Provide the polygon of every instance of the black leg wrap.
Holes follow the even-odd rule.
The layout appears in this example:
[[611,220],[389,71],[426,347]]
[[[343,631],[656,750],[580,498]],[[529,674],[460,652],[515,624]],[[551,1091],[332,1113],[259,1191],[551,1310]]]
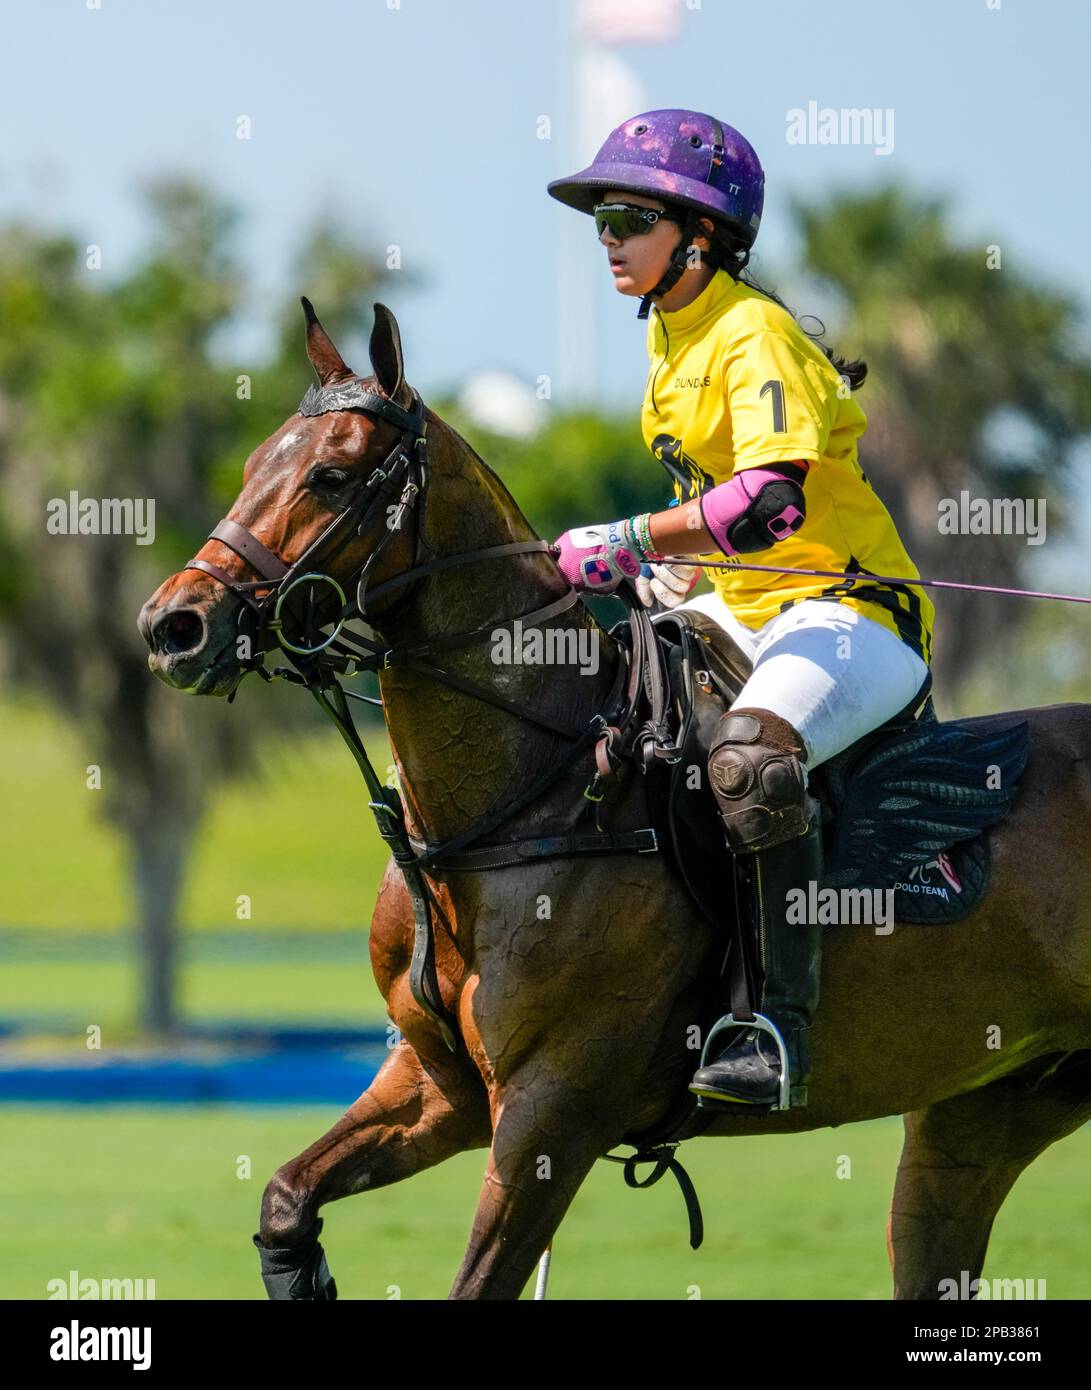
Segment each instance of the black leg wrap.
[[290,1247],[268,1249],[261,1244],[259,1233],[253,1236],[253,1242],[259,1252],[262,1277],[269,1299],[275,1301],[332,1301],[337,1299],[336,1284],[330,1273],[324,1252],[317,1238],[324,1222],[318,1218],[311,1235],[303,1244]]

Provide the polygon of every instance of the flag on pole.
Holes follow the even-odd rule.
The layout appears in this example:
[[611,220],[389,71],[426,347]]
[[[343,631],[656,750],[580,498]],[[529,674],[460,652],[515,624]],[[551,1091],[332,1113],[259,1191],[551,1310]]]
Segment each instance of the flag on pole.
[[[683,0],[558,0],[558,65],[562,118],[560,174],[588,165],[610,130],[646,107],[646,98],[639,77],[614,49],[624,44],[663,43],[674,39],[680,30]],[[589,242],[585,218],[569,218],[561,225],[558,249],[558,397],[569,409],[575,401],[598,400],[600,380],[597,307],[604,295],[600,274],[602,263]]]
[[612,129],[644,108],[645,95],[641,81],[626,61],[606,48],[583,46],[575,58],[577,107],[575,133],[578,144],[578,163],[589,163]]
[[581,0],[580,25],[583,36],[589,41],[609,46],[631,43],[663,43],[675,38],[680,27],[682,0]]

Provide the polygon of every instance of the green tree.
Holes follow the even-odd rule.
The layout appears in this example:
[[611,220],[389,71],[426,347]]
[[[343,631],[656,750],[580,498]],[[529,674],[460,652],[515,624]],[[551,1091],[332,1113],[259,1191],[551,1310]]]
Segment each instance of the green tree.
[[531,439],[515,439],[486,431],[464,420],[455,402],[432,403],[435,408],[450,422],[497,472],[539,533],[551,540],[567,528],[666,506],[672,495],[669,477],[645,447],[639,428],[637,401],[631,416],[620,418],[581,412],[561,415]]
[[[837,330],[829,339],[842,354],[867,359],[870,371],[859,401],[870,418],[860,458],[897,521],[922,575],[963,581],[1034,587],[1029,561],[1037,555],[1021,536],[944,535],[938,527],[939,502],[967,490],[972,497],[1045,498],[1049,525],[1047,543],[1062,540],[1073,448],[1091,427],[1091,360],[1082,339],[1078,299],[1051,287],[987,239],[957,241],[950,229],[945,203],[890,186],[876,193],[835,195],[818,207],[797,203],[793,210],[803,241],[802,263],[837,300]],[[997,661],[1030,616],[1031,601],[940,592],[935,656],[941,684],[957,688],[985,664]]]
[[[101,766],[103,807],[129,844],[143,964],[142,1022],[161,1033],[176,1026],[176,910],[189,850],[210,789],[249,766],[255,723],[220,704],[182,700],[151,677],[135,620],[141,604],[165,577],[181,567],[238,491],[244,459],[290,412],[311,378],[302,349],[302,316],[294,299],[269,360],[256,366],[226,363],[215,355],[215,341],[242,305],[244,286],[232,253],[235,210],[188,181],[164,180],[146,188],[154,251],[114,281],[90,267],[75,237],[50,235],[23,224],[0,229],[0,316],[7,330],[0,342],[0,533],[7,556],[0,593],[6,663],[12,679],[37,687],[83,732],[88,763]],[[132,536],[47,535],[47,503],[74,490],[83,498],[151,498],[155,501],[156,544],[138,547]],[[364,321],[363,298],[386,274],[378,262],[344,236],[322,231],[301,248],[300,259],[342,315]],[[252,705],[259,719],[273,718],[285,705],[275,697]]]

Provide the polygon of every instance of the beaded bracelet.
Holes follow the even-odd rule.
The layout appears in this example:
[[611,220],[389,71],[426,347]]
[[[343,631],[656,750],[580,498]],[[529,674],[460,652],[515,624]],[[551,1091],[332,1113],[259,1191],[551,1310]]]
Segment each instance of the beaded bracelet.
[[643,558],[648,559],[656,554],[650,531],[650,512],[631,517],[630,527]]

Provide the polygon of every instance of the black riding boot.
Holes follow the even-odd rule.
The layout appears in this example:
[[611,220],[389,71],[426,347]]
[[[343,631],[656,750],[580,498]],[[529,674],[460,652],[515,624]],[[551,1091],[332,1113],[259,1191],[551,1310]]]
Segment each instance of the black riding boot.
[[[747,875],[741,905],[756,929],[764,980],[759,1012],[769,1018],[781,1032],[788,1053],[792,1108],[805,1106],[810,1064],[810,1025],[819,996],[822,927],[819,923],[787,921],[789,891],[800,888],[808,899],[808,882],[818,882],[822,871],[821,833],[816,815],[807,834],[740,858]],[[769,1032],[744,1027],[726,1032],[727,1044],[716,1060],[698,1070],[688,1088],[697,1095],[727,1102],[729,1109],[749,1103],[764,1106],[777,1101],[780,1088],[780,1060],[775,1041]]]

